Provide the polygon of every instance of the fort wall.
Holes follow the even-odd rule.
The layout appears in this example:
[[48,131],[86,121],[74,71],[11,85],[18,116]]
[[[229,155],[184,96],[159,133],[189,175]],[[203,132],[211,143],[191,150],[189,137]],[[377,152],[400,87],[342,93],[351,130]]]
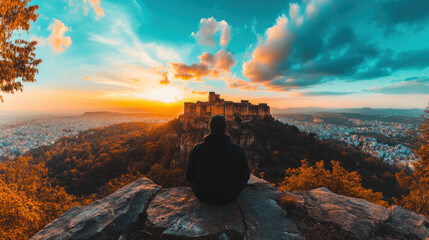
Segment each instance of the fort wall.
[[233,120],[238,117],[244,120],[248,120],[258,118],[263,118],[267,116],[271,116],[270,111],[270,107],[265,103],[261,103],[258,105],[251,104],[248,100],[242,100],[239,102],[226,101],[220,98],[220,95],[213,92],[209,92],[208,102],[197,101],[196,103],[190,102],[184,102],[184,114],[180,116],[181,119],[187,121],[191,120],[204,119],[209,119],[212,115],[219,114],[224,116],[228,120]]

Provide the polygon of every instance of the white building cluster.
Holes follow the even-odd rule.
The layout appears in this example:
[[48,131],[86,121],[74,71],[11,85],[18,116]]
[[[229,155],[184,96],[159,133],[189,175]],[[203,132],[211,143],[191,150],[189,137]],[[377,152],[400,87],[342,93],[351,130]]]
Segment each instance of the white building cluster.
[[378,121],[364,121],[356,119],[348,120],[356,125],[352,127],[325,123],[322,121],[311,122],[292,120],[294,119],[278,119],[283,122],[298,127],[301,131],[309,133],[311,132],[317,134],[316,137],[322,140],[330,140],[335,142],[339,142],[357,147],[363,151],[381,159],[386,162],[393,165],[406,166],[412,167],[411,163],[417,161],[419,158],[415,153],[404,144],[399,144],[392,146],[378,142],[376,138],[365,136],[369,133],[374,133],[383,135],[390,138],[409,137],[410,132],[417,131],[417,124],[390,123]]
[[[109,118],[81,117],[76,116],[72,117],[57,117],[37,119],[31,119],[17,122],[16,120],[2,120],[0,123],[0,157],[12,157],[17,156],[31,149],[33,149],[43,145],[52,145],[60,138],[65,136],[69,137],[77,135],[79,132],[93,128],[102,128],[114,124],[135,121],[143,121],[143,119],[125,117],[115,118]],[[145,122],[153,122],[145,118]]]

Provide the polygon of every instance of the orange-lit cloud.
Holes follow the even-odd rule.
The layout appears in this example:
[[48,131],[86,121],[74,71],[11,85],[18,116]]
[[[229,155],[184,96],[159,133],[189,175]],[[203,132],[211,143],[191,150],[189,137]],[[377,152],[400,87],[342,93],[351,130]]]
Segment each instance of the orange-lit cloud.
[[230,88],[238,88],[244,90],[259,90],[260,88],[260,86],[259,85],[254,83],[250,83],[242,79],[236,78],[234,77],[229,80],[227,79],[229,89]]
[[202,18],[200,21],[200,28],[198,32],[191,35],[198,39],[199,43],[203,45],[216,46],[216,38],[218,31],[220,34],[220,38],[219,43],[222,47],[226,47],[231,39],[231,28],[225,20],[218,21],[213,17],[208,18]]
[[188,80],[194,78],[195,78],[199,81],[202,81],[201,77],[206,76],[212,75],[213,76],[218,76],[217,72],[213,71],[210,70],[207,64],[197,64],[187,65],[183,63],[170,63],[171,67],[172,67],[175,74],[174,76],[177,78],[180,78],[184,80]]
[[192,92],[191,90],[192,94],[205,95],[209,93],[206,91],[198,91],[192,90]]
[[168,78],[168,73],[166,72],[164,72],[160,75],[162,75],[162,80],[160,82],[161,85],[167,85],[171,83]]
[[285,15],[278,17],[275,25],[266,30],[266,39],[264,43],[261,40],[253,52],[251,60],[243,64],[243,75],[249,78],[253,82],[260,82],[270,89],[272,80],[273,82],[278,75],[275,70],[277,64],[283,60],[290,52],[290,44],[288,44],[294,36],[289,31],[287,26],[289,21]]
[[[94,11],[96,15],[96,20],[100,19],[103,15],[104,17],[104,12],[101,6],[100,1],[101,0],[83,0],[83,1],[85,4],[89,2],[89,3],[94,10]],[[87,14],[87,7],[84,7],[84,10]]]
[[232,57],[231,53],[223,49],[216,54],[217,60],[215,67],[224,71],[230,73],[230,68],[235,65],[235,62]]
[[184,80],[187,80],[195,78],[196,80],[201,81],[202,77],[215,78],[219,78],[223,73],[230,74],[230,69],[235,63],[232,57],[231,53],[226,50],[222,49],[214,55],[210,53],[204,52],[200,57],[200,63],[189,65],[182,63],[170,63],[170,65],[174,71],[174,75],[176,78],[180,78]]
[[68,31],[68,27],[63,23],[59,20],[55,19],[53,23],[50,25],[48,29],[52,31],[49,37],[48,38],[49,43],[53,48],[56,53],[59,53],[63,51],[70,46],[72,42],[70,37],[68,36],[64,36],[67,31]]

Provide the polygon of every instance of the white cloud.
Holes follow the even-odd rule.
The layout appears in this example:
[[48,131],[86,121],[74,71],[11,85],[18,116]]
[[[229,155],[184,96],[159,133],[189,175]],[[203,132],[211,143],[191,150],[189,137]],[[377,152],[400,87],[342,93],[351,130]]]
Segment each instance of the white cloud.
[[221,20],[223,21],[219,22],[219,25],[222,30],[221,31],[220,45],[224,47],[226,47],[231,39],[231,28],[225,20]]
[[159,79],[160,75],[155,71],[151,69],[147,69],[143,68],[133,65],[117,65],[113,62],[105,71],[94,74],[88,77],[86,80],[96,83],[101,84],[114,89],[118,90],[122,89],[122,90],[126,89],[136,91],[142,91],[146,90],[151,89],[152,86],[151,81],[146,81],[153,79]]
[[208,18],[202,18],[200,21],[200,27],[197,33],[190,34],[197,39],[199,43],[203,45],[216,46],[216,38],[218,33],[220,33],[220,38],[219,43],[222,47],[226,47],[231,39],[231,26],[224,20],[218,21],[213,17]]
[[289,16],[291,19],[291,21],[295,21],[298,26],[300,26],[302,24],[303,20],[303,16],[301,14],[300,5],[296,4],[297,3],[292,3],[291,5],[290,3]]
[[54,22],[50,25],[48,29],[52,31],[49,37],[48,38],[49,43],[53,48],[56,53],[59,53],[63,51],[70,46],[72,42],[70,37],[68,36],[64,36],[67,31],[68,31],[68,27],[65,24],[60,21],[54,18]]
[[181,60],[179,53],[177,52],[172,48],[164,46],[158,45],[154,47],[156,48],[155,49],[157,57],[161,60],[168,61],[181,61],[180,58]]
[[105,44],[115,46],[117,46],[121,44],[121,42],[117,40],[110,38],[95,34],[91,33],[89,33],[90,37],[88,38],[89,40]]
[[30,39],[38,42],[38,46],[45,46],[47,42],[48,41],[44,38],[39,36],[33,35],[30,38]]

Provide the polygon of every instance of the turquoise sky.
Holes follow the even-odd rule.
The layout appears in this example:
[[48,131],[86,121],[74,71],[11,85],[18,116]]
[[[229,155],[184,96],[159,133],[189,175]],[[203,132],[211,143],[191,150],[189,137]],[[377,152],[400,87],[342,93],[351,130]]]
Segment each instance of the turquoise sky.
[[99,0],[33,0],[32,4],[39,4],[39,17],[28,34],[22,32],[21,37],[38,40],[37,56],[43,60],[36,83],[25,84],[24,92],[4,96],[3,110],[106,109],[119,106],[115,101],[152,101],[171,102],[205,99],[207,91],[215,91],[232,100],[249,99],[255,102],[266,102],[275,107],[299,107],[308,106],[331,107],[426,107],[429,98],[429,0],[391,0],[350,0],[256,1],[196,1],[164,0],[160,1],[126,0],[117,1]]

